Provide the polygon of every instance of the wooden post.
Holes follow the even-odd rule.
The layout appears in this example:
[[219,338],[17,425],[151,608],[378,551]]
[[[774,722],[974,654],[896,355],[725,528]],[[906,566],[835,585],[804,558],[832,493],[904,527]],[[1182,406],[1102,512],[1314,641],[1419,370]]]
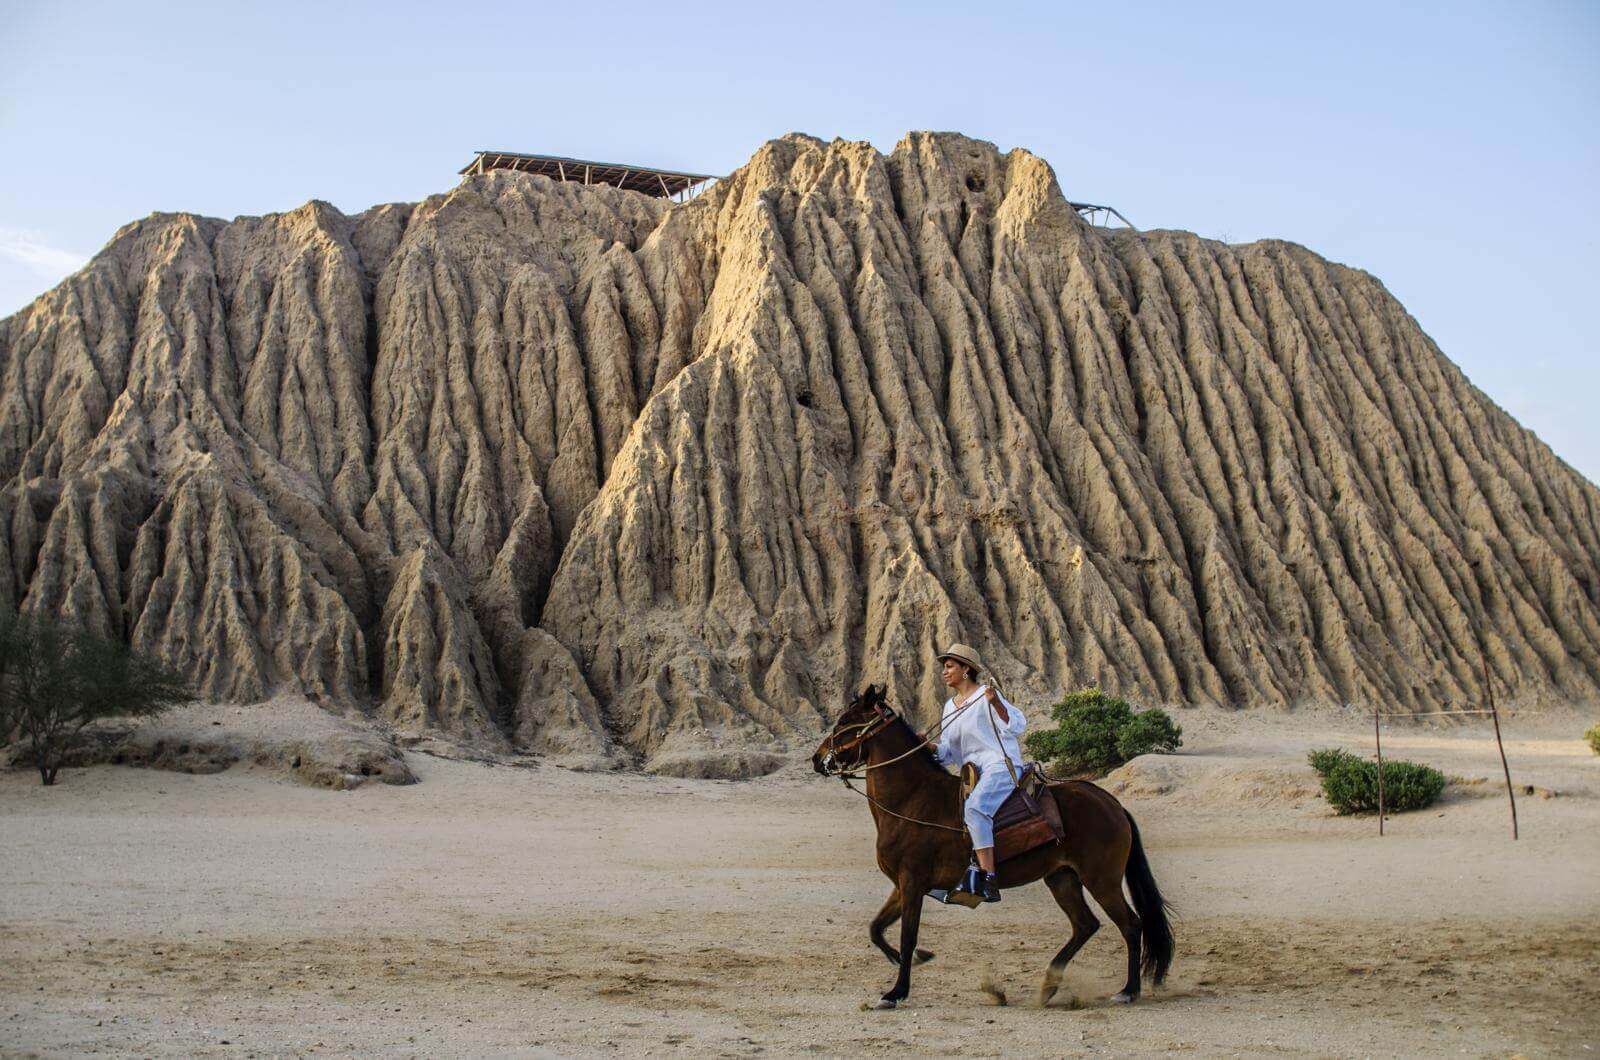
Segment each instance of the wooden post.
[[1499,722],[1485,653],[1480,639],[1480,655],[1484,675],[1485,687],[1505,779],[1512,820],[1514,841],[1519,838],[1519,833],[1513,788],[1505,755]]
[[1381,749],[1381,730],[1380,715],[1377,709],[1374,709],[1374,723],[1375,743],[1377,759],[1378,801],[1378,812],[1380,837],[1384,835],[1385,798],[1382,771],[1383,763]]

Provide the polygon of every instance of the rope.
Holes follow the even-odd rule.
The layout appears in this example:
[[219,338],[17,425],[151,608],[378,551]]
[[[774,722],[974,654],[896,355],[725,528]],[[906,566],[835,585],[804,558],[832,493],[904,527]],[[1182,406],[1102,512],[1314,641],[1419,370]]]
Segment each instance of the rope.
[[1375,716],[1385,719],[1394,719],[1405,720],[1413,718],[1439,716],[1488,715],[1495,714],[1494,710],[1480,709],[1461,710],[1407,713],[1393,712],[1395,713],[1374,712]]
[[853,792],[865,798],[875,808],[891,816],[910,823],[962,833],[966,832],[964,828],[910,817],[898,813],[885,807],[869,795],[850,784],[850,774],[838,774],[845,786]]

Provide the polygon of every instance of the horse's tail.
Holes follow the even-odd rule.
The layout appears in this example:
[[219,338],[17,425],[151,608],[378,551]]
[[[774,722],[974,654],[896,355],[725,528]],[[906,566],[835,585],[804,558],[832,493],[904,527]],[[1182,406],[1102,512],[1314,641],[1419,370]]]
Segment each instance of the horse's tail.
[[1125,874],[1134,909],[1140,918],[1143,955],[1142,972],[1156,984],[1162,983],[1170,967],[1174,951],[1174,938],[1168,916],[1170,905],[1160,892],[1143,848],[1138,827],[1131,814],[1124,810],[1132,833],[1132,843]]

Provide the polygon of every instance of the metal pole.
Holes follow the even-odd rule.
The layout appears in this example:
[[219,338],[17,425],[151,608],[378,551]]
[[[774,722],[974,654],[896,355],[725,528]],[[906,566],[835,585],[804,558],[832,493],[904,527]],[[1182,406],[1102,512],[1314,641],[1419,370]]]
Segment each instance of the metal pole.
[[1375,709],[1373,714],[1374,722],[1375,743],[1377,756],[1378,782],[1378,815],[1380,836],[1384,836],[1384,826],[1385,804],[1382,770],[1383,763],[1381,749],[1381,729],[1379,712]]
[[1519,833],[1513,788],[1505,755],[1499,722],[1486,657],[1480,640],[1480,656],[1483,668],[1485,687],[1493,721],[1497,744],[1503,767],[1511,813],[1514,841],[1519,838]]

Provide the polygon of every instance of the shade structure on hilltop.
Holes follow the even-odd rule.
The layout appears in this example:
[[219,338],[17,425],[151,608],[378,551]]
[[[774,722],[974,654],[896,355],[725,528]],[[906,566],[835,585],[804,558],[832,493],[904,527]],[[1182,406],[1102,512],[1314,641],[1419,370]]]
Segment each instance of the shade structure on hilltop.
[[479,150],[472,161],[458,171],[463,175],[479,174],[495,169],[508,169],[541,175],[557,181],[581,183],[587,185],[602,184],[638,192],[657,198],[687,198],[703,185],[718,178],[713,175],[680,172],[635,164],[604,162],[566,157],[495,150]]

